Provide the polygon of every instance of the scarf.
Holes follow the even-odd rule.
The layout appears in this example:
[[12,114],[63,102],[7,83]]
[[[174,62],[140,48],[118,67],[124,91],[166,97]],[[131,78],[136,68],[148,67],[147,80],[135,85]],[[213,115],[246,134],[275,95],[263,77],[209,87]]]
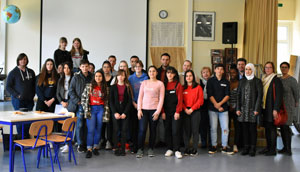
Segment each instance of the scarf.
[[263,88],[263,109],[265,109],[266,101],[267,94],[270,84],[272,80],[276,75],[277,74],[273,73],[268,76],[264,75],[262,78]]
[[245,70],[248,66],[249,67],[251,68],[252,72],[250,76],[247,76],[245,72],[245,75],[246,79],[248,80],[252,80],[253,79],[255,75],[254,76],[255,72],[255,68],[253,64],[252,63],[248,63],[245,67]]
[[204,99],[207,100],[207,89],[206,88],[207,84],[207,80],[203,79],[201,79],[204,85],[203,92]]

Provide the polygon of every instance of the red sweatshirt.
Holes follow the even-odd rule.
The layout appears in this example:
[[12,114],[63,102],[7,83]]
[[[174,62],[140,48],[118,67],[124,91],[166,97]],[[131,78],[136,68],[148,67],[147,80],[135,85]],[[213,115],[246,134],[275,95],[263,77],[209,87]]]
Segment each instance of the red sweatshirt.
[[183,108],[184,110],[188,108],[186,107],[191,107],[192,110],[196,110],[200,108],[204,101],[203,95],[203,91],[200,85],[198,85],[194,88],[191,87],[193,86],[188,86],[187,89],[183,90]]
[[[178,102],[176,108],[176,113],[180,113],[182,110],[183,103],[181,102],[183,102],[183,98],[182,94],[183,92],[183,88],[181,84],[179,83],[178,82],[176,89],[176,94]],[[166,89],[167,90],[173,90],[175,88],[177,81],[172,81],[174,82],[168,82]],[[165,112],[163,107],[162,112],[163,113]]]
[[104,105],[104,102],[101,97],[102,97],[101,88],[98,86],[96,86],[96,87],[92,89],[90,96],[90,105]]

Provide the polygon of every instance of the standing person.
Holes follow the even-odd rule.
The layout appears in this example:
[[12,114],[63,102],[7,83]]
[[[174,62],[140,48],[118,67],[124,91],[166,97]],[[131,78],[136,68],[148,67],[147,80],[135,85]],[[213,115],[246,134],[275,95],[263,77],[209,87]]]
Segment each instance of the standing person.
[[291,146],[291,140],[292,135],[291,130],[288,126],[292,125],[293,120],[296,116],[296,109],[298,106],[299,96],[299,92],[297,80],[293,77],[288,74],[290,68],[290,64],[286,62],[281,62],[280,67],[282,73],[282,77],[280,78],[283,86],[283,98],[286,109],[287,110],[288,118],[287,122],[283,125],[280,126],[280,130],[282,139],[284,145],[283,149],[279,150],[278,153],[282,153],[290,156],[292,155]]
[[53,112],[54,112],[55,108],[56,96],[56,92],[58,77],[57,71],[55,67],[54,61],[51,59],[47,59],[44,64],[42,68],[41,72],[37,77],[36,93],[38,98],[36,106],[36,110],[40,111]]
[[183,89],[180,83],[179,82],[179,76],[177,70],[173,67],[168,66],[166,70],[166,75],[165,77],[166,79],[164,84],[166,89],[165,92],[164,107],[163,105],[162,119],[164,120],[165,132],[165,140],[167,145],[167,149],[168,149],[165,154],[166,157],[169,157],[173,155],[173,151],[175,154],[176,158],[181,159],[182,155],[180,151],[180,131],[179,131],[181,126],[180,123],[180,114],[182,110],[182,103],[183,97],[182,93]]
[[129,121],[129,129],[132,143],[133,143],[131,150],[132,153],[136,153],[138,148],[138,124],[139,124],[137,115],[137,105],[140,87],[143,81],[148,79],[148,75],[147,74],[143,72],[143,66],[144,68],[142,61],[139,60],[135,65],[135,73],[133,74],[129,77],[129,81],[131,85],[133,93],[133,103],[132,101],[133,108],[131,108],[131,113]]
[[277,128],[274,124],[274,119],[277,118],[280,107],[282,103],[283,95],[283,87],[282,83],[275,73],[275,68],[273,62],[266,62],[265,66],[264,67],[264,71],[265,75],[262,77],[263,89],[263,105],[262,116],[263,124],[265,128],[265,132],[267,143],[267,147],[259,152],[260,154],[264,154],[267,156],[275,156],[276,154],[277,131]]
[[99,145],[101,137],[102,120],[103,118],[104,106],[106,99],[107,95],[106,84],[104,76],[104,73],[101,71],[97,71],[94,75],[94,76],[91,82],[86,85],[82,95],[81,98],[82,103],[82,107],[84,111],[84,118],[86,119],[87,129],[88,129],[87,136],[87,149],[86,158],[91,158],[93,154],[97,156],[99,155]]
[[69,94],[69,89],[72,77],[73,77],[72,68],[72,64],[69,62],[67,62],[63,64],[64,68],[63,69],[63,73],[62,77],[58,80],[57,86],[56,97],[59,103],[65,108],[69,107],[68,106],[69,97],[68,92]]
[[[197,152],[198,147],[199,137],[199,127],[201,115],[200,112],[200,108],[203,104],[204,100],[203,97],[203,93],[202,89],[200,85],[196,83],[195,78],[194,72],[191,70],[189,70],[185,72],[185,79],[183,89],[183,108],[184,112],[183,119],[184,142],[185,148],[184,154],[194,156],[198,155],[198,150]],[[190,148],[189,147],[191,135],[193,135],[193,145],[192,149]]]
[[156,66],[150,66],[148,69],[148,74],[150,79],[142,82],[140,89],[138,100],[138,112],[139,126],[138,147],[138,151],[136,157],[140,159],[143,155],[145,138],[149,122],[150,133],[149,144],[148,156],[151,157],[155,156],[153,150],[155,142],[157,121],[163,105],[164,99],[165,90],[163,82],[156,79],[158,73]]
[[131,55],[130,61],[131,67],[129,69],[130,75],[134,74],[135,70],[135,66],[138,61],[139,61],[139,57],[135,55],[133,55],[132,57]]
[[[171,59],[170,55],[167,53],[163,53],[160,59],[161,65],[158,69],[157,79],[163,82],[165,81],[165,78],[166,68],[170,65]],[[157,129],[157,142],[156,146],[159,147],[164,147],[165,145],[165,135],[164,130],[165,132],[163,120],[160,117],[157,124],[158,131]]]
[[89,52],[83,49],[81,41],[79,38],[74,38],[72,48],[70,52],[73,64],[73,71],[76,72],[80,71],[80,61],[84,59],[87,60],[88,60],[88,56],[86,56],[90,53]]
[[[238,148],[241,148],[241,142],[242,130],[240,122],[237,120],[236,109],[237,100],[237,96],[239,81],[239,72],[235,65],[231,65],[230,72],[230,89],[229,108],[229,128],[231,128],[231,122],[233,119],[234,135],[234,142],[233,149],[234,153],[236,153],[238,152]],[[229,139],[230,137],[230,136],[232,132],[229,133]]]
[[258,116],[261,111],[262,92],[263,92],[261,80],[255,77],[255,68],[252,63],[248,63],[245,68],[245,78],[242,78],[239,83],[237,95],[236,112],[238,117],[238,121],[242,123],[243,139],[243,150],[241,155],[245,155],[249,154],[251,156],[255,156],[256,152],[257,134],[257,124]]
[[85,141],[84,137],[86,136],[86,129],[84,116],[84,112],[83,108],[81,104],[81,97],[83,92],[86,85],[87,84],[91,82],[92,78],[92,74],[88,71],[89,67],[89,61],[84,59],[83,58],[80,62],[80,72],[76,73],[72,79],[70,84],[69,93],[70,101],[68,105],[68,111],[73,112],[75,112],[77,117],[76,134],[76,138],[78,146],[77,150],[80,154],[81,153],[86,151]]
[[[17,66],[11,71],[9,73],[6,82],[6,89],[11,95],[11,100],[13,107],[15,111],[20,109],[21,108],[26,108],[30,111],[32,111],[34,106],[34,101],[33,99],[35,95],[35,74],[33,70],[27,67],[27,66],[29,62],[27,55],[24,53],[22,53],[18,55],[16,62]],[[29,130],[30,124],[24,124],[24,138],[29,138]],[[21,135],[22,133],[22,124],[18,124],[16,125],[18,134]]]
[[89,72],[93,74],[95,73],[95,65],[93,63],[89,63]]
[[245,67],[247,63],[247,60],[243,58],[238,58],[237,61],[237,68],[239,72],[239,79],[241,79],[245,77]]
[[[126,73],[127,72],[122,69],[120,69],[117,73],[115,84],[111,86],[110,91],[110,103],[113,125],[113,140],[115,152],[116,157],[117,156],[125,156],[125,145],[127,137],[128,129],[128,123],[130,112],[130,108],[132,104],[132,92],[130,84],[127,77]],[[119,132],[121,136],[121,148],[118,147],[118,136]]]
[[110,61],[111,67],[111,72],[113,77],[115,77],[117,73],[117,72],[114,68],[116,64],[117,58],[116,60],[116,56],[112,55],[111,54],[108,58],[109,63]]
[[229,100],[230,92],[230,85],[228,81],[223,77],[224,71],[224,66],[221,64],[217,64],[215,67],[215,76],[209,79],[207,83],[207,91],[208,97],[210,101],[208,106],[209,112],[211,132],[211,138],[212,146],[208,153],[213,154],[217,152],[217,134],[218,118],[220,123],[222,136],[222,153],[233,154],[233,152],[229,146],[228,148],[228,141],[229,129],[228,125],[229,123],[228,110],[228,106],[227,101]]
[[200,81],[200,86],[201,86],[203,90],[203,94],[204,102],[202,106],[200,108],[201,119],[200,120],[200,126],[199,130],[201,138],[201,148],[204,148],[211,147],[210,131],[208,109],[208,104],[209,100],[207,94],[207,82],[210,78],[212,74],[211,69],[208,67],[203,67],[201,71],[201,75],[202,77]]
[[[69,103],[69,98],[68,94],[71,80],[73,76],[72,69],[72,63],[68,62],[62,64],[63,68],[63,72],[57,83],[56,98],[58,102],[59,103],[65,108],[67,108]],[[69,150],[68,144],[67,144],[61,148],[62,152],[68,152]]]
[[102,69],[106,83],[107,87],[107,94],[108,94],[104,109],[105,109],[104,111],[102,128],[101,133],[102,131],[101,137],[102,135],[102,139],[100,142],[100,147],[105,149],[108,150],[112,149],[112,142],[113,128],[112,118],[110,110],[109,101],[109,90],[111,86],[113,83],[114,77],[112,76],[111,69],[111,64],[108,60],[104,61],[102,65]]
[[55,49],[54,55],[54,59],[56,67],[57,69],[59,65],[64,63],[67,62],[72,62],[72,60],[70,52],[66,50],[67,45],[68,43],[66,38],[65,37],[61,37],[59,41],[59,47],[56,51]]
[[[179,78],[181,85],[184,85],[184,75],[187,70],[192,70],[192,62],[189,60],[185,60],[182,67],[183,71],[183,72],[179,74]],[[198,83],[200,83],[200,79],[195,73],[196,81]]]

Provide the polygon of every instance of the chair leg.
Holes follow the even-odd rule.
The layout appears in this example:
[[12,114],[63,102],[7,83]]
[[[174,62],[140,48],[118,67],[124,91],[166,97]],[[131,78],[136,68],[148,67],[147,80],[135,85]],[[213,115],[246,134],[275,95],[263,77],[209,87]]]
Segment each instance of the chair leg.
[[21,151],[23,162],[25,172],[27,172],[25,160],[24,154],[24,150],[23,146],[19,147],[21,148]]
[[59,153],[59,144],[54,144],[56,145],[55,148],[56,148],[55,153],[55,160],[58,164],[60,170],[61,172],[61,167],[58,155]]
[[72,152],[71,151],[72,147],[71,149],[72,144],[69,142],[68,145],[69,149],[68,154],[69,162],[71,162],[71,154]]
[[45,157],[45,147],[42,148],[43,154],[44,159]]
[[72,145],[71,141],[69,146],[70,150],[68,151],[72,151],[74,162],[76,166],[77,164],[74,152]]
[[37,162],[37,168],[39,168],[40,160],[41,154],[43,147],[40,147],[38,151]]
[[15,149],[16,145],[14,144],[13,143],[13,147],[12,158],[12,171],[14,171],[14,165],[15,153]]
[[[48,146],[47,144],[46,149],[49,150],[51,163],[52,171],[53,172],[54,172],[54,170],[53,163],[51,150],[49,144]],[[48,152],[47,153],[48,155]]]

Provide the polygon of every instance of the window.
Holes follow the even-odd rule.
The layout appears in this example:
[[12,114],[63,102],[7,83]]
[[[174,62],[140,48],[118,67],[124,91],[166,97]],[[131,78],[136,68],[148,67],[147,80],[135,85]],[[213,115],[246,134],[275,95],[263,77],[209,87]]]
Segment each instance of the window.
[[292,32],[292,22],[278,22],[278,35],[277,40],[278,38],[277,49],[277,73],[281,73],[280,68],[280,64],[285,61],[289,63],[291,51]]

